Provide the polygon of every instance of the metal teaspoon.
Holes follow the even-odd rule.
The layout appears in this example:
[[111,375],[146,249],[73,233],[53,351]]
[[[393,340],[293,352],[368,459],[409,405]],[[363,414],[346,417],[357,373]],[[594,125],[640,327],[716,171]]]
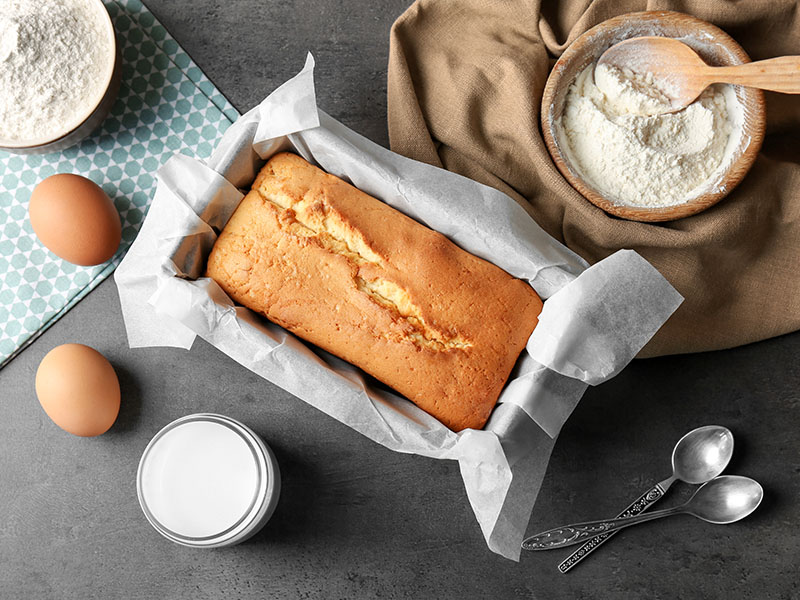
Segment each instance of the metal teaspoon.
[[528,538],[522,544],[523,549],[532,551],[552,549],[579,543],[602,532],[614,531],[640,523],[678,514],[690,514],[707,522],[715,524],[729,524],[745,518],[757,508],[763,498],[763,489],[760,484],[750,478],[738,476],[720,476],[701,486],[685,504],[668,509],[620,519],[594,521],[555,528]]
[[[617,518],[633,516],[646,510],[663,497],[672,484],[677,480],[693,484],[704,483],[720,475],[728,465],[733,453],[733,436],[729,429],[721,426],[711,425],[697,428],[687,433],[678,441],[673,450],[672,457],[673,474],[646,492],[619,514]],[[566,573],[611,537],[615,532],[604,533],[589,540],[558,565],[560,573]]]

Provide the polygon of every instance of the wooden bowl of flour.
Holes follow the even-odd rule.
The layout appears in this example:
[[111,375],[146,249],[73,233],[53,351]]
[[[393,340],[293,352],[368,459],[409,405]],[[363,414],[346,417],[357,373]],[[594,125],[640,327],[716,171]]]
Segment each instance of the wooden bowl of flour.
[[[71,0],[64,2],[23,2],[21,13],[14,15],[13,26],[19,29],[9,37],[18,41],[6,47],[7,56],[1,57],[6,71],[3,81],[9,98],[0,100],[2,112],[7,118],[7,125],[0,129],[0,149],[17,154],[39,154],[59,151],[79,143],[96,129],[109,113],[117,97],[121,80],[121,61],[117,47],[115,29],[102,0]],[[26,48],[23,41],[30,39],[42,40],[42,49]]]
[[696,214],[714,205],[727,195],[744,177],[752,165],[762,144],[765,128],[765,107],[763,93],[759,90],[735,85],[733,91],[742,111],[741,134],[728,159],[699,189],[693,191],[689,200],[667,206],[642,207],[625,205],[611,197],[607,197],[582,175],[579,167],[571,162],[568,144],[557,124],[562,114],[569,87],[587,66],[596,62],[607,48],[625,39],[644,36],[660,36],[678,38],[691,47],[710,65],[718,66],[740,64],[751,61],[749,57],[736,41],[720,29],[706,22],[682,13],[663,11],[650,11],[622,15],[603,22],[583,34],[570,45],[553,67],[544,89],[541,114],[543,134],[548,149],[558,169],[571,185],[589,201],[609,214],[625,219],[649,222],[669,221]]

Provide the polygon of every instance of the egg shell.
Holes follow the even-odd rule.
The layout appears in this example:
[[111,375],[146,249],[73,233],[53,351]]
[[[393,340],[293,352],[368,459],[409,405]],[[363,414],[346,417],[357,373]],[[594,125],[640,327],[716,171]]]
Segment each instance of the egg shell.
[[118,378],[112,366],[106,358],[93,348],[80,344],[64,344],[53,349],[43,358],[36,373],[35,386],[37,396],[44,411],[57,426],[74,435],[85,437],[97,436],[107,431],[113,424],[118,416],[120,404],[120,390]]
[[114,255],[121,241],[121,224],[119,215],[106,193],[94,182],[82,176],[73,174],[55,174],[41,181],[32,192],[29,205],[29,215],[32,228],[43,245],[59,257],[73,264],[84,266],[93,266],[107,261]]

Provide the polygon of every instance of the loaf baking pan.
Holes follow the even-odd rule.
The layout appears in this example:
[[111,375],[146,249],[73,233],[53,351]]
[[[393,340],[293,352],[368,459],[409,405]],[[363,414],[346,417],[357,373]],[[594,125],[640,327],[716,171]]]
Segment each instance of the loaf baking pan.
[[[310,55],[303,70],[243,116],[226,133],[207,164],[178,153],[161,168],[155,197],[141,232],[115,274],[130,346],[173,346],[189,348],[197,334],[252,371],[386,447],[396,451],[459,461],[468,497],[490,549],[517,561],[521,542],[558,432],[587,387],[612,378],[631,360],[682,301],[680,296],[653,267],[633,251],[621,251],[592,266],[543,231],[516,202],[498,191],[455,174],[402,157],[362,137],[317,108],[313,82],[314,62]],[[215,240],[267,158],[283,150],[290,150],[442,234],[464,249],[499,266],[512,275],[528,282],[545,301],[539,322],[515,368],[487,425],[481,430],[452,431],[407,400],[377,384],[352,365],[308,345],[248,309],[234,304],[215,282],[203,276],[206,260]]]

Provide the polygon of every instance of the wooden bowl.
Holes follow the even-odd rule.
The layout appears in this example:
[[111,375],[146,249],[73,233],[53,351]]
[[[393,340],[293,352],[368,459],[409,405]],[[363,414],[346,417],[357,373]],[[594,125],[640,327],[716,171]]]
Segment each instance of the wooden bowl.
[[593,204],[612,215],[631,220],[651,222],[668,221],[696,214],[714,205],[729,193],[743,178],[753,163],[762,144],[765,128],[765,107],[763,93],[759,90],[735,86],[735,96],[744,109],[743,134],[726,171],[720,174],[717,180],[710,182],[700,194],[681,204],[655,208],[623,206],[614,203],[581,177],[562,150],[555,122],[561,116],[568,88],[583,69],[598,59],[607,48],[625,39],[643,36],[661,36],[679,38],[696,51],[708,64],[717,66],[740,64],[751,61],[736,41],[720,29],[704,21],[682,13],[666,11],[649,11],[625,14],[603,22],[583,34],[570,45],[553,67],[544,89],[541,114],[543,134],[548,149],[557,167],[571,185]]

